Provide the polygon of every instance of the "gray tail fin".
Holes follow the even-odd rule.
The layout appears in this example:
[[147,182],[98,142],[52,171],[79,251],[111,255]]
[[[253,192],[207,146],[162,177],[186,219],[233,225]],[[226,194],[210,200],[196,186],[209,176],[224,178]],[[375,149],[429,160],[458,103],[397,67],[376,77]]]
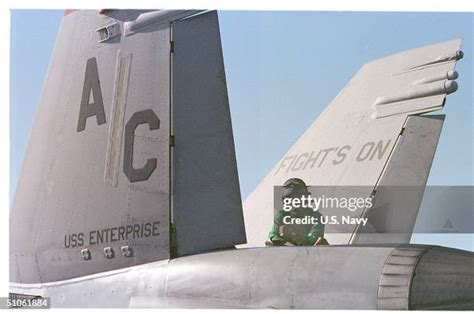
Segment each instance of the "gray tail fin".
[[[464,54],[460,51],[461,39],[456,39],[406,51],[370,62],[363,66],[274,167],[244,202],[244,209],[248,246],[263,246],[273,220],[274,206],[274,186],[281,186],[288,178],[297,177],[314,187],[323,187],[340,191],[345,189],[358,192],[352,196],[366,199],[375,194],[378,209],[389,197],[381,186],[407,186],[414,185],[421,188],[408,209],[404,209],[407,219],[412,219],[401,236],[382,238],[362,236],[359,223],[326,225],[326,234],[330,243],[338,244],[376,242],[400,242],[407,243],[414,223],[441,128],[442,120],[418,115],[443,109],[447,95],[456,91],[458,73],[454,70],[456,63]],[[395,231],[405,222],[396,217],[398,213],[394,207],[389,207],[376,214],[375,209],[370,213],[363,208],[352,212],[343,212],[353,218],[371,218],[374,230]],[[321,214],[331,216],[332,212],[326,211]],[[327,198],[336,194],[326,194]],[[395,207],[402,204],[394,202]]]
[[57,38],[10,213],[10,282],[33,283],[57,281],[165,259],[175,256],[228,247],[245,242],[245,236],[222,54],[216,12],[178,11],[129,11],[112,10],[105,12],[67,10]]
[[428,177],[444,121],[444,115],[430,115],[426,116],[409,116],[383,171],[375,190],[375,205],[361,216],[368,218],[366,226],[359,225],[354,232],[350,242],[354,244],[399,243],[408,243],[412,235]]

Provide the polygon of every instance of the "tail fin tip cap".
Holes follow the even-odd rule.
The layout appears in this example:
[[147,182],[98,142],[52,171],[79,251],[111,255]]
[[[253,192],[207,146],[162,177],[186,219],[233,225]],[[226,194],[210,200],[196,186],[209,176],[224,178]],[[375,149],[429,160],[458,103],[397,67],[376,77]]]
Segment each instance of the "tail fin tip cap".
[[456,92],[458,88],[458,85],[456,81],[452,80],[447,80],[444,85],[446,93],[449,94]]

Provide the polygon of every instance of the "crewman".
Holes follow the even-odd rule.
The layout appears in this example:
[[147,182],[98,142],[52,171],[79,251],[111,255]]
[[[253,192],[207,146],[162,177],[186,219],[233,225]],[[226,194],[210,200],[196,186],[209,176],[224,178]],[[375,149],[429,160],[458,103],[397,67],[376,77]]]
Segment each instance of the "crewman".
[[[273,225],[269,233],[269,240],[264,243],[268,246],[307,246],[329,244],[324,237],[324,224],[320,223],[322,215],[318,211],[314,211],[312,207],[301,207],[293,207],[290,211],[280,210],[275,214]],[[293,178],[286,180],[283,186],[282,197],[283,202],[287,198],[299,198],[310,195],[306,183],[302,180],[298,178]],[[315,217],[319,223],[313,224],[306,224],[288,223],[293,218],[303,218],[306,216]]]

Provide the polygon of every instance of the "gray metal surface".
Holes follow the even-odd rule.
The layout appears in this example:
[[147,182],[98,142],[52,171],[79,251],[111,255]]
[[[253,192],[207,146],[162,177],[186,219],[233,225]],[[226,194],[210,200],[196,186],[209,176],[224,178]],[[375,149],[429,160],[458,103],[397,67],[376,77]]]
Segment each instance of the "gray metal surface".
[[416,266],[421,256],[426,252],[427,248],[423,247],[409,247],[407,248],[395,248],[387,258],[381,274],[377,298],[377,308],[380,310],[410,310],[410,291]]
[[[422,300],[433,300],[437,298],[450,309],[460,298],[457,293],[467,302],[473,302],[472,290],[461,291],[472,286],[472,268],[460,264],[472,265],[474,253],[437,247],[409,245],[404,247],[388,246],[331,246],[309,247],[280,247],[230,250],[178,258],[65,281],[32,285],[21,285],[11,286],[11,292],[47,296],[51,297],[51,307],[144,307],[167,308],[241,308],[324,309],[376,309],[388,303],[382,303],[399,291],[403,294],[405,300],[412,304],[410,308],[425,309]],[[411,285],[409,280],[387,282],[389,274],[399,277],[404,274],[413,278]],[[439,277],[430,265],[438,267],[439,262],[443,265]],[[426,252],[416,265],[412,257],[417,257]],[[396,292],[389,285],[399,288]],[[437,285],[432,284],[437,281],[443,286]]]
[[220,38],[217,13],[213,11],[173,23],[172,34],[174,45],[172,74],[173,78],[172,123],[175,144],[172,150],[173,188],[173,221],[176,228],[177,248],[178,255],[186,255],[215,249],[228,248],[246,241],[231,121]]
[[[248,243],[245,247],[263,246],[273,219],[273,187],[281,185],[290,177],[299,177],[309,185],[318,186],[359,186],[367,188],[359,194],[365,199],[371,195],[385,167],[408,116],[439,110],[443,107],[446,95],[455,90],[453,81],[457,76],[453,74],[455,64],[462,56],[460,51],[461,39],[449,41],[406,51],[377,60],[364,65],[261,182],[244,202],[244,213]],[[356,225],[352,231],[344,234],[331,233],[328,225],[327,234],[329,243],[349,243],[356,230]]]
[[415,271],[410,292],[410,309],[449,310],[447,309],[468,310],[474,310],[474,261],[472,252],[458,250],[439,247],[434,247],[426,252],[420,259]]
[[[136,11],[113,11],[111,16],[101,15],[96,11],[74,11],[63,18],[35,119],[11,211],[10,230],[11,282],[31,283],[56,281],[169,258],[169,174],[170,30],[168,25],[151,28],[127,37],[119,36],[103,42],[98,29],[115,22],[122,26],[124,21],[133,20],[137,15]],[[133,151],[124,151],[123,131],[134,113],[151,109],[160,119],[159,129],[150,129],[148,124],[138,124],[133,135]],[[133,168],[140,171],[149,159],[156,160],[156,168],[145,181],[130,182],[123,170],[123,159],[126,154],[133,157]],[[88,115],[96,110],[85,111],[86,115],[80,114],[81,104],[85,106],[104,106],[105,124],[102,115]],[[125,257],[120,252],[123,245],[133,249],[133,257]],[[107,258],[103,250],[110,246],[115,253],[113,258]],[[86,248],[90,250],[90,259],[85,261],[80,251]],[[93,66],[86,72],[86,65],[91,58],[96,63],[97,72]],[[98,240],[96,230],[104,234],[102,241]]]
[[[94,11],[71,11],[64,17],[58,37],[11,211],[11,282],[31,283],[61,280],[170,258],[170,219],[174,220],[179,255],[231,247],[246,241],[219,31],[217,13],[211,12],[195,15],[198,11],[160,11],[154,12],[109,10],[105,15]],[[169,146],[176,144],[172,157]],[[172,187],[170,181],[171,171],[174,177]],[[177,140],[170,144],[171,134]],[[171,188],[175,196],[170,200]]]
[[398,243],[409,243],[423,196],[430,169],[444,121],[444,115],[432,115],[428,116],[412,116],[408,117],[394,148],[383,171],[376,188],[374,207],[361,215],[368,218],[368,224],[357,229],[351,240],[351,244]]

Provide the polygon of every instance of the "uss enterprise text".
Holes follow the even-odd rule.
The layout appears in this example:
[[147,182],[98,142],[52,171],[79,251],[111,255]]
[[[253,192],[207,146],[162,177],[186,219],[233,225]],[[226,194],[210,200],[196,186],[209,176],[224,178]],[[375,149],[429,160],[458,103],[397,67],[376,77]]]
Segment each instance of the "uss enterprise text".
[[86,232],[68,234],[64,236],[64,248],[71,248],[80,247],[85,245],[89,246],[91,245],[109,243],[107,242],[125,241],[149,237],[158,236],[159,234],[158,229],[159,221],[149,222],[145,223],[114,227]]

